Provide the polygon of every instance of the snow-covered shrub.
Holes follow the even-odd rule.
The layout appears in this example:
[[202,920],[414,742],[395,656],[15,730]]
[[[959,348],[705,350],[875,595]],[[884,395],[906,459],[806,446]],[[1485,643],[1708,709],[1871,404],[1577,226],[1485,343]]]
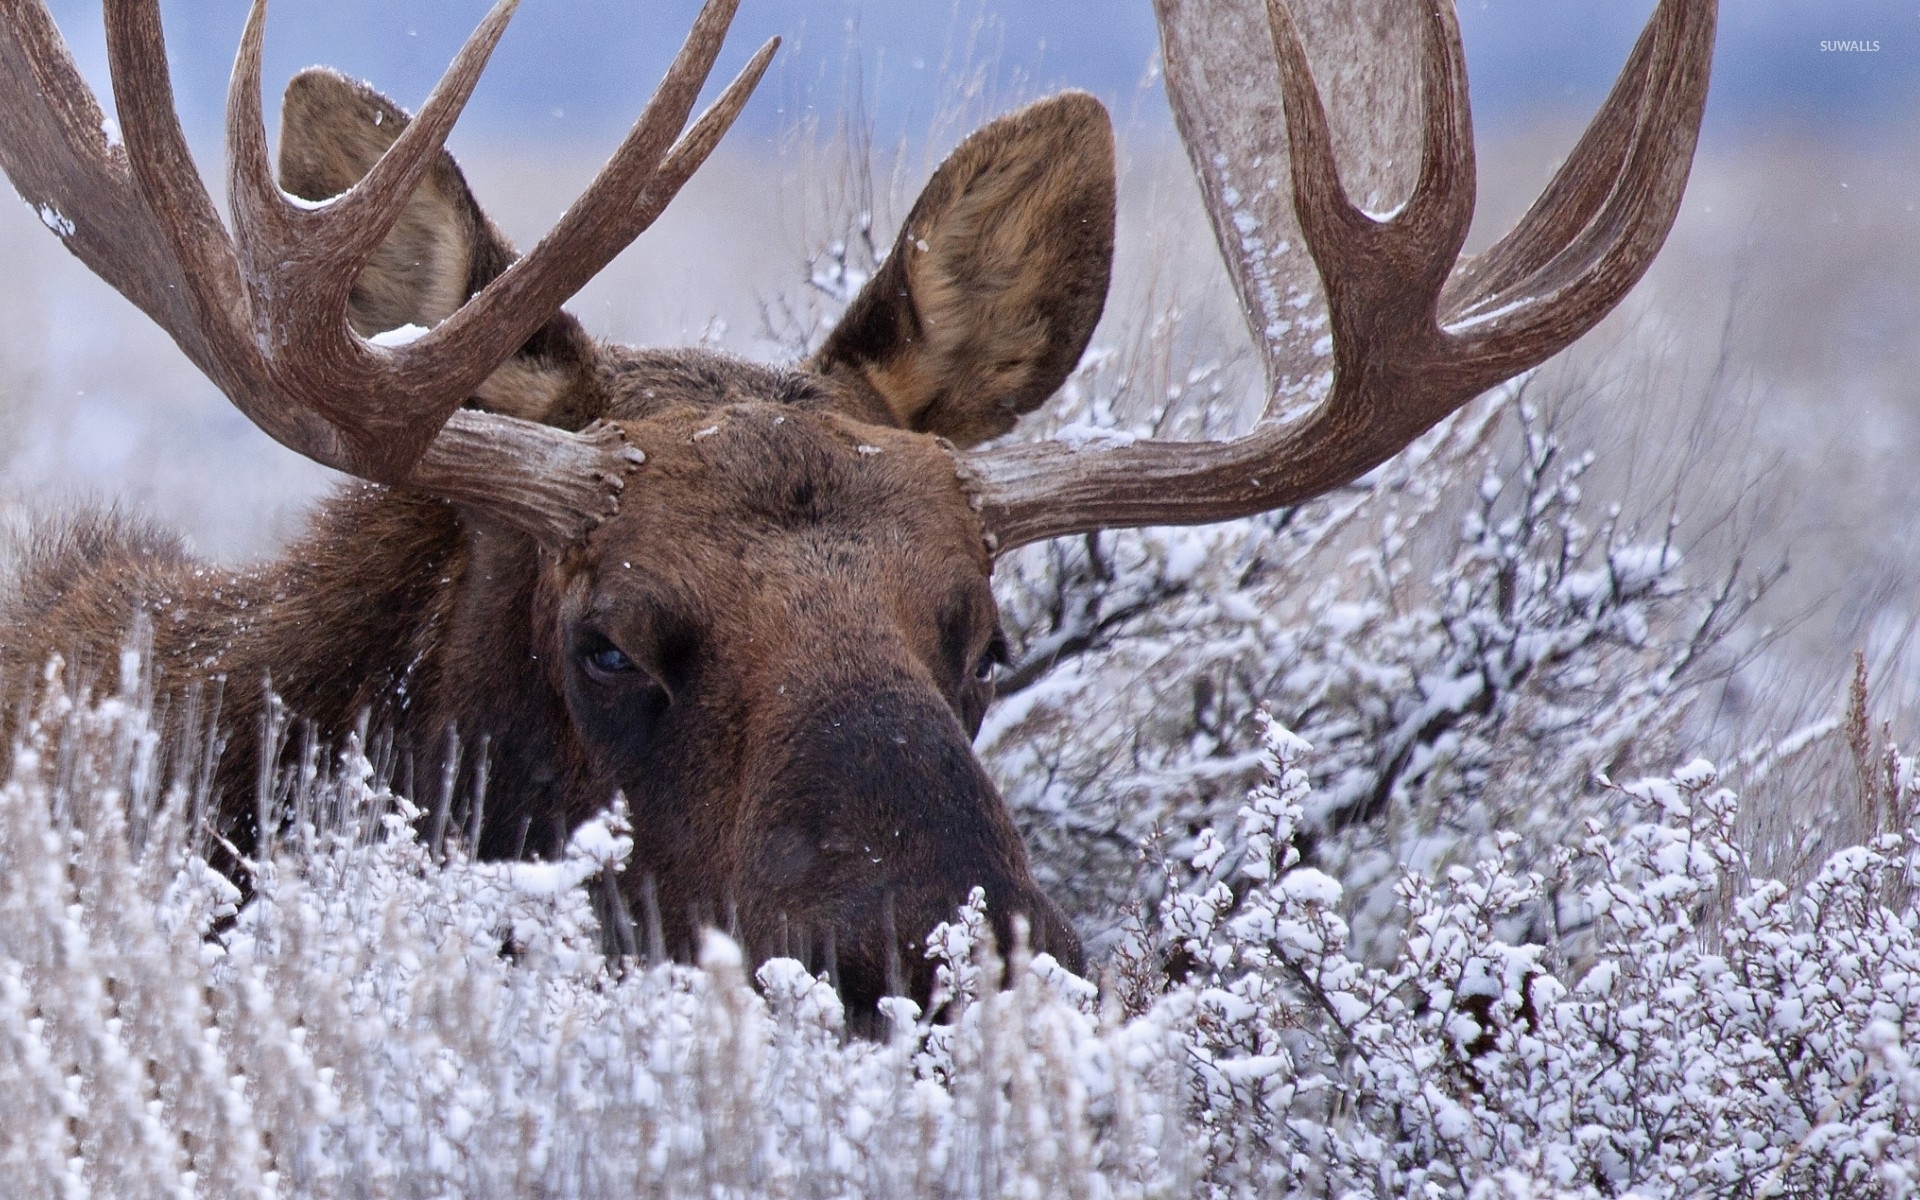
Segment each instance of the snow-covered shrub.
[[1537,377],[1489,397],[1356,486],[1301,508],[1211,528],[1105,534],[1023,550],[997,573],[1004,615],[1019,652],[983,734],[982,750],[1035,848],[1041,881],[1068,905],[1095,946],[1111,944],[1115,914],[1145,898],[1137,848],[1159,835],[1179,846],[1232,812],[1262,761],[1256,714],[1269,709],[1315,744],[1315,798],[1296,836],[1315,865],[1344,880],[1357,940],[1376,955],[1390,952],[1402,923],[1394,888],[1403,864],[1426,870],[1491,854],[1497,833],[1520,833],[1525,861],[1542,864],[1592,816],[1616,822],[1622,802],[1591,778],[1670,760],[1693,687],[1717,664],[1716,647],[1753,599],[1737,572],[1707,584],[1684,577],[1673,524],[1664,513],[1648,527],[1582,491],[1592,455],[1567,452],[1552,422],[1557,394]]
[[[15,748],[0,807],[0,1147],[8,1197],[65,1196],[1477,1196],[1914,1196],[1920,1159],[1920,799],[1914,760],[1887,746],[1880,835],[1833,856],[1804,889],[1755,878],[1734,833],[1738,804],[1706,763],[1608,790],[1637,820],[1619,831],[1595,822],[1544,871],[1517,863],[1511,834],[1486,861],[1399,879],[1407,933],[1383,963],[1352,950],[1338,881],[1300,859],[1299,829],[1317,802],[1306,742],[1269,724],[1259,748],[1264,775],[1231,820],[1203,829],[1123,934],[1097,988],[1042,956],[994,956],[979,898],[929,938],[945,1020],[932,1023],[903,998],[882,1002],[891,1036],[851,1039],[834,990],[789,959],[766,962],[749,981],[738,949],[714,934],[697,966],[604,959],[587,882],[620,868],[628,847],[618,807],[578,831],[557,863],[472,864],[453,839],[441,863],[416,834],[420,813],[386,788],[357,746],[329,769],[302,769],[274,850],[248,867],[249,899],[193,852],[194,755],[170,753],[137,686],[98,703],[77,703],[57,679]],[[1559,890],[1558,911],[1589,929],[1578,958],[1511,919]]]
[[[1120,955],[1138,1012],[1165,1003],[1140,963],[1171,956],[1187,974],[1167,995],[1191,1005],[1194,1105],[1211,1195],[1908,1196],[1920,1189],[1920,1076],[1912,1057],[1920,1038],[1920,814],[1911,758],[1898,758],[1899,830],[1833,856],[1803,893],[1748,876],[1745,852],[1732,840],[1738,803],[1706,761],[1615,790],[1642,818],[1619,835],[1593,824],[1581,849],[1562,851],[1549,874],[1517,866],[1514,835],[1498,837],[1499,856],[1431,878],[1407,872],[1397,886],[1410,918],[1399,955],[1380,968],[1350,954],[1337,881],[1298,862],[1293,835],[1312,803],[1302,741],[1277,727],[1269,732],[1271,783],[1254,789],[1230,838],[1206,830],[1190,863],[1197,880],[1160,904],[1157,924],[1136,926]],[[1503,932],[1512,917],[1567,881],[1582,858],[1598,869],[1576,898],[1600,933],[1592,954],[1571,962],[1552,944],[1517,942]]]
[[618,809],[576,831],[561,862],[500,864],[466,862],[455,838],[442,864],[415,833],[422,813],[383,786],[356,745],[333,770],[303,770],[272,856],[248,865],[249,900],[194,852],[183,816],[194,806],[191,771],[170,779],[156,768],[161,741],[137,687],[97,705],[76,704],[56,674],[17,748],[0,803],[0,1154],[7,1196],[346,1196],[1181,1195],[1188,1189],[1177,1023],[1167,1015],[1122,1023],[1051,959],[1013,956],[1014,988],[998,989],[999,965],[974,957],[983,919],[977,909],[933,936],[954,1014],[949,1025],[922,1021],[911,1001],[891,1000],[892,1040],[849,1040],[835,991],[791,960],[768,961],[749,982],[737,947],[713,934],[698,966],[606,961],[586,882],[621,865],[630,847]]

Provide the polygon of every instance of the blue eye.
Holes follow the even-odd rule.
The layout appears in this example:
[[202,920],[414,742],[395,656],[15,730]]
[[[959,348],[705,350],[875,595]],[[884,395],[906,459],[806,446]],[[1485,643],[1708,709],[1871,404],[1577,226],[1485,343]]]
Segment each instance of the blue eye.
[[631,659],[618,648],[610,645],[605,645],[593,650],[583,656],[583,661],[589,673],[599,677],[610,677],[634,672],[637,668]]

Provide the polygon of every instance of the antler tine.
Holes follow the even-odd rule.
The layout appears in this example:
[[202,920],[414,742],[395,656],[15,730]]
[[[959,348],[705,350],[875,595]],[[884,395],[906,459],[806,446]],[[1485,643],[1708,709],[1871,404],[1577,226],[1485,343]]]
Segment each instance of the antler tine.
[[[657,91],[603,172],[540,244],[440,326],[411,344],[380,348],[357,337],[344,318],[351,287],[438,152],[514,10],[517,0],[499,0],[460,50],[422,111],[354,189],[319,209],[300,209],[282,195],[267,164],[258,85],[265,2],[255,0],[236,66],[229,115],[236,228],[256,309],[251,315],[259,339],[277,347],[270,366],[277,390],[294,400],[294,408],[322,415],[337,432],[347,469],[366,478],[395,483],[407,480],[442,426],[511,348],[523,343],[565,300],[651,223],[677,189],[660,187],[667,158],[718,55],[738,0],[709,0]],[[767,65],[764,51],[717,106],[721,119],[689,132],[704,150],[674,164],[668,175],[683,180],[731,121]]]
[[[999,551],[1039,539],[1104,528],[1217,522],[1301,502],[1361,476],[1487,388],[1547,358],[1587,330],[1637,282],[1671,227],[1684,187],[1704,105],[1717,0],[1663,0],[1593,127],[1547,194],[1483,264],[1455,264],[1473,209],[1473,153],[1462,50],[1449,0],[1418,0],[1425,12],[1423,161],[1412,196],[1399,213],[1379,221],[1354,208],[1340,187],[1327,119],[1295,23],[1282,0],[1266,0],[1288,131],[1297,222],[1324,282],[1333,336],[1333,390],[1315,411],[1293,424],[1265,417],[1243,437],[1221,442],[1128,441],[1094,450],[1043,442],[965,455],[960,465],[990,541]],[[1232,242],[1213,210],[1223,249]]]
[[7,36],[0,39],[0,107],[16,136],[0,140],[0,163],[20,193],[75,256],[171,332],[197,364],[208,359],[207,348],[195,337],[177,265],[133,182],[123,147],[108,137],[109,125],[94,95],[77,70],[61,36],[41,0],[0,0]]
[[[113,90],[131,170],[171,247],[187,284],[186,295],[201,333],[216,344],[214,353],[225,362],[247,301],[232,245],[195,166],[177,118],[157,0],[105,0],[105,26]],[[259,357],[249,352],[242,355],[253,366]]]
[[644,231],[664,210],[691,176],[702,166],[736,119],[764,75],[781,41],[776,37],[766,42],[716,100],[674,144],[635,203],[632,218]]
[[656,172],[647,193],[637,207],[648,227],[690,178],[708,158],[737,118],[768,68],[781,40],[776,37],[764,44],[735,79],[674,145]]
[[[654,190],[662,178],[660,170],[709,75],[739,0],[708,0],[656,92],[609,163],[541,241],[465,305],[426,336],[393,352],[407,370],[465,378],[476,360],[496,360],[500,344],[517,345],[533,333],[550,314],[647,228],[673,194]],[[776,39],[762,49],[715,106],[717,125],[696,132],[702,145],[722,134],[765,69],[767,58],[778,44]],[[485,371],[473,377],[476,386]]]
[[193,162],[175,109],[157,0],[105,0],[105,21],[111,75],[130,169],[152,223],[170,251],[190,319],[165,326],[223,392],[258,426],[283,444],[336,469],[350,469],[351,457],[338,429],[313,408],[284,402],[265,357],[247,329],[252,307],[238,257]]
[[1661,26],[1656,21],[1644,28],[1607,98],[1549,184],[1514,228],[1486,251],[1460,264],[1448,284],[1442,307],[1454,320],[1467,315],[1471,307],[1484,306],[1486,297],[1504,292],[1514,283],[1537,270],[1566,247],[1572,232],[1585,227],[1613,192],[1628,153],[1653,77],[1653,58]]
[[[346,324],[345,313],[353,284],[390,230],[446,140],[519,1],[499,0],[463,44],[420,112],[356,186],[318,210],[298,208],[279,188],[269,160],[261,108],[261,68],[267,0],[253,0],[230,81],[227,114],[230,204],[238,248],[256,302],[250,314],[257,335],[277,342],[292,369],[276,372],[298,407],[318,412],[340,431],[353,472],[388,482],[403,480],[451,412],[496,362],[473,364],[479,374],[455,393],[463,378],[395,369],[378,349],[361,342]],[[313,363],[327,363],[328,369],[308,378]]]
[[[1712,40],[1712,13],[1667,0],[1639,38],[1627,67],[1603,106],[1543,195],[1514,230],[1484,254],[1461,266],[1450,283],[1445,308],[1450,322],[1470,321],[1475,311],[1493,307],[1557,258],[1564,258],[1577,237],[1596,225],[1596,216],[1608,202],[1619,203],[1622,181],[1632,174],[1631,157],[1644,142],[1642,133],[1658,126],[1661,110],[1677,105],[1683,109],[1705,102],[1705,76],[1688,71],[1696,43]],[[1670,148],[1665,152],[1684,165],[1690,146]],[[1674,97],[1676,81],[1684,90]]]
[[1422,62],[1422,90],[1426,108],[1421,169],[1413,192],[1401,209],[1390,217],[1372,217],[1353,204],[1342,186],[1328,118],[1300,35],[1285,0],[1266,0],[1269,27],[1280,77],[1298,222],[1336,310],[1346,306],[1344,288],[1367,277],[1348,270],[1349,260],[1389,255],[1401,269],[1394,283],[1400,296],[1437,296],[1470,227],[1475,197],[1474,154],[1463,51],[1457,23],[1448,4],[1427,0],[1426,54]]
[[287,261],[325,256],[326,270],[292,278],[318,292],[288,297],[288,301],[332,314],[343,311],[353,282],[392,228],[453,129],[520,1],[498,0],[464,43],[417,115],[356,186],[318,211],[292,204],[278,186],[268,154],[262,113],[261,70],[267,0],[253,0],[229,88],[227,118],[230,202],[241,252],[256,279],[275,282],[283,275],[273,267]]
[[[1380,224],[1353,205],[1342,187],[1329,121],[1300,35],[1285,0],[1267,0],[1268,21],[1279,72],[1293,173],[1294,205],[1299,225],[1310,247],[1327,247],[1371,233]],[[1315,248],[1316,262],[1321,253]]]
[[1464,48],[1455,11],[1445,0],[1427,0],[1426,51],[1422,61],[1422,92],[1424,112],[1422,167],[1413,193],[1395,221],[1429,249],[1432,257],[1452,264],[1464,244],[1475,208],[1477,184],[1475,155]]
[[[1705,49],[1711,46],[1715,21],[1712,0],[1664,0],[1642,38],[1654,43],[1638,105],[1620,107],[1635,114],[1618,170],[1597,213],[1577,225],[1570,219],[1561,226],[1562,247],[1528,274],[1520,275],[1518,257],[1507,270],[1514,278],[1505,289],[1493,290],[1498,278],[1486,281],[1450,325],[1450,333],[1471,345],[1471,353],[1492,369],[1510,374],[1543,360],[1591,328],[1636,282],[1659,249],[1678,214],[1706,100],[1708,76],[1701,63]],[[1475,320],[1473,309],[1492,310],[1485,319]],[[1609,156],[1597,148],[1593,158],[1603,161]],[[1526,298],[1509,304],[1505,297],[1518,295]],[[1541,237],[1541,250],[1552,243]]]
[[287,206],[276,182],[269,157],[262,110],[262,66],[267,0],[252,0],[229,82],[226,112],[226,143],[229,201],[238,241],[252,268],[258,270],[259,256],[248,248],[263,243],[284,246],[289,240]]
[[340,266],[351,266],[348,282],[363,267],[393,227],[415,189],[444,146],[518,6],[519,0],[498,0],[464,43],[418,112],[395,141],[356,186],[327,207],[326,218],[338,221],[348,234],[328,252],[337,255]]

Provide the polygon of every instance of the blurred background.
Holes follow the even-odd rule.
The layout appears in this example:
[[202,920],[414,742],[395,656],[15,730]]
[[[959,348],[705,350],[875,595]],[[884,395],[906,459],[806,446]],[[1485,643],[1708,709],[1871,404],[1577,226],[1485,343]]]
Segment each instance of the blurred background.
[[[1164,110],[1149,93],[1157,44],[1150,4],[1121,0],[746,0],[733,26],[736,60],[770,35],[785,39],[780,64],[734,140],[772,139],[801,112],[838,110],[849,72],[857,70],[881,134],[918,132],[939,111],[956,70],[988,62],[1003,89],[1044,91],[1067,85],[1095,91],[1142,124],[1164,124]],[[1784,130],[1866,143],[1911,112],[1920,80],[1920,9],[1906,0],[1728,0],[1721,12],[1712,127],[1719,136]],[[697,1],[525,0],[465,118],[467,138],[591,141],[620,133],[699,9]],[[1461,0],[1458,7],[1472,65],[1476,115],[1494,129],[1525,126],[1550,115],[1584,114],[1603,94],[1652,5],[1651,0]],[[275,0],[267,58],[269,80],[318,61],[375,81],[403,104],[416,106],[488,4],[473,0]],[[169,0],[163,4],[183,116],[209,130],[219,118],[234,45],[247,8],[243,0]],[[85,70],[105,76],[97,2],[52,0],[51,7]],[[1821,42],[1878,41],[1878,52],[1822,52]]]
[[[1920,402],[1920,5],[1908,0],[1729,0],[1723,6],[1714,88],[1689,200],[1669,246],[1634,300],[1575,351],[1590,398],[1570,420],[1599,456],[1598,483],[1630,491],[1654,458],[1691,463],[1686,541],[1714,572],[1729,555],[1789,568],[1757,612],[1771,687],[1800,707],[1829,703],[1857,648],[1897,676],[1920,582]],[[746,0],[716,76],[727,77],[765,36],[786,38],[773,72],[722,151],[648,235],[580,296],[575,308],[598,335],[638,342],[705,342],[761,357],[789,356],[818,330],[820,282],[869,211],[879,245],[939,154],[984,117],[1062,86],[1090,89],[1110,105],[1123,134],[1122,278],[1098,344],[1121,342],[1146,313],[1177,315],[1209,333],[1223,362],[1246,353],[1159,84],[1149,0],[963,0],[959,3]],[[23,205],[0,205],[0,456],[11,501],[86,498],[135,506],[187,531],[201,552],[232,562],[272,551],[329,479],[254,431],[138,314],[72,260]],[[485,205],[525,245],[577,194],[646,98],[697,8],[693,1],[525,0],[452,143]],[[1460,0],[1482,151],[1483,198],[1475,242],[1482,245],[1525,209],[1606,91],[1652,0]],[[417,106],[486,5],[469,0],[277,0],[268,30],[268,85],[315,61],[365,76],[408,107]],[[212,179],[226,76],[246,6],[237,0],[164,2],[180,108]],[[60,0],[50,5],[97,91],[107,94],[98,5]]]

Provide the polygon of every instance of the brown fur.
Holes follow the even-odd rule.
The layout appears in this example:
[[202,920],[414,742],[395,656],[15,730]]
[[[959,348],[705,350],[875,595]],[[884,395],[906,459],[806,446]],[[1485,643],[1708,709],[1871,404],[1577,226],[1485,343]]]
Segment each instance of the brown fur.
[[[81,517],[38,527],[0,619],[0,671],[20,680],[57,652],[103,671],[139,613],[151,620],[155,686],[167,695],[222,678],[229,749],[219,768],[220,828],[245,854],[252,846],[258,720],[268,685],[330,745],[367,713],[427,780],[451,731],[489,750],[480,850],[489,856],[556,853],[572,828],[624,790],[636,818],[629,900],[651,879],[670,939],[684,952],[699,921],[732,918],[756,954],[798,949],[791,937],[832,942],[849,999],[869,1004],[898,966],[924,987],[913,943],[979,883],[1001,921],[1025,913],[1039,945],[1075,962],[1078,943],[1032,880],[1009,815],[968,746],[992,694],[980,671],[1002,650],[983,539],[941,437],[969,443],[1001,432],[1058,386],[1088,340],[1104,299],[1112,237],[1112,140],[1097,102],[1072,94],[1032,106],[974,135],[941,169],[910,216],[899,246],[813,364],[776,369],[701,351],[640,351],[595,343],[560,313],[478,391],[476,405],[570,427],[611,419],[648,458],[625,490],[619,515],[563,556],[437,499],[366,485],[349,486],[318,508],[306,533],[277,561],[244,571],[197,563],[175,541],[121,517]],[[363,332],[442,319],[513,259],[449,158],[442,157],[354,291],[352,322]],[[405,124],[403,112],[365,87],[316,69],[289,87],[281,167],[289,191],[319,200],[352,185]]]
[[857,379],[875,390],[902,427],[933,432],[964,448],[1003,434],[1049,397],[1084,352],[1105,302],[1113,249],[1114,169],[1112,132],[1100,102],[1082,93],[1066,93],[1002,119],[971,137],[942,165],[912,208],[889,258],[811,364],[830,375]]

